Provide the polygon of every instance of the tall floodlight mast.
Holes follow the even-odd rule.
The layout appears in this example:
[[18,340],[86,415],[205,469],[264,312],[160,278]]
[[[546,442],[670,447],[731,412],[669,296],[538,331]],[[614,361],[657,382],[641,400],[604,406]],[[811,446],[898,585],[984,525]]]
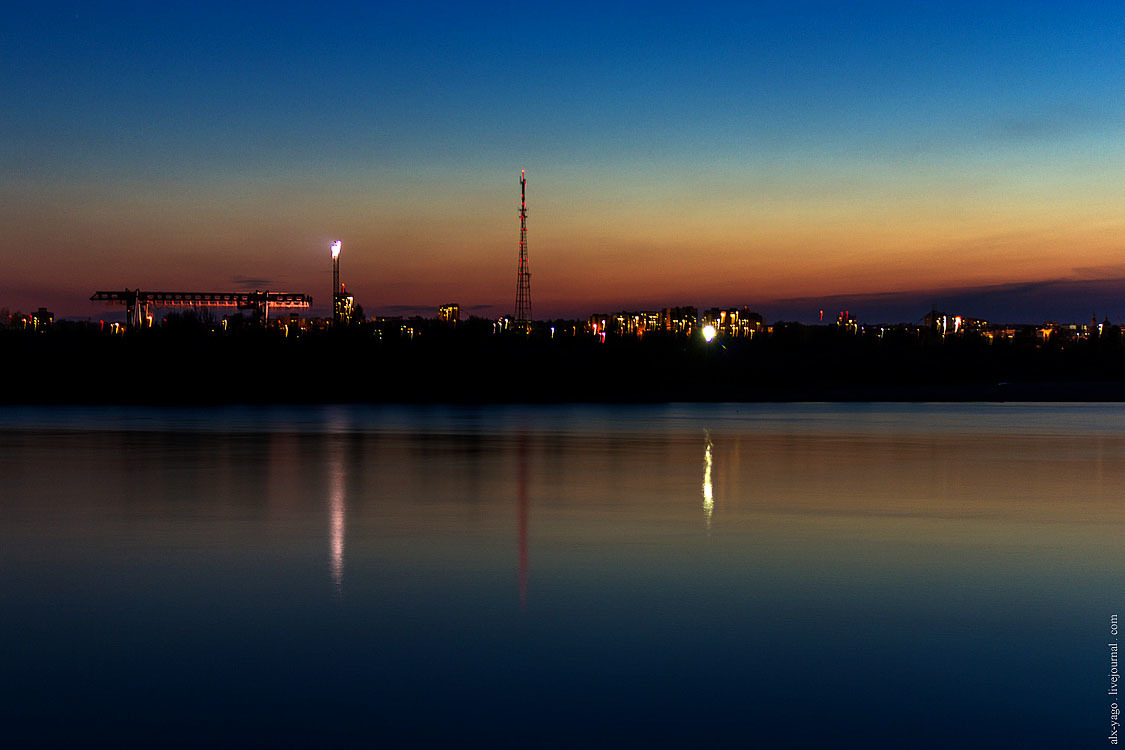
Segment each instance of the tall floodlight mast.
[[526,333],[530,332],[532,316],[530,284],[530,274],[528,266],[527,236],[526,221],[527,214],[526,203],[526,183],[525,170],[521,170],[521,206],[519,215],[521,223],[519,249],[519,264],[517,285],[516,306],[514,320],[516,327]]
[[331,250],[333,265],[333,319],[337,326],[340,322],[341,314],[340,298],[342,293],[340,279],[340,255],[342,243],[340,240],[336,240],[331,246]]

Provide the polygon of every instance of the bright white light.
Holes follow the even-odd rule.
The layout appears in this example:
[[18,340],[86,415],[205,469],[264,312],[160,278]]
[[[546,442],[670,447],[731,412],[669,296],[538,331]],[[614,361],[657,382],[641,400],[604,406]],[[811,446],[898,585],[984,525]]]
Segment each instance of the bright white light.
[[708,342],[712,341],[716,337],[717,332],[714,326],[710,325],[706,325],[702,330],[703,338]]
[[339,257],[342,243],[339,239],[332,244],[331,249],[333,259]]

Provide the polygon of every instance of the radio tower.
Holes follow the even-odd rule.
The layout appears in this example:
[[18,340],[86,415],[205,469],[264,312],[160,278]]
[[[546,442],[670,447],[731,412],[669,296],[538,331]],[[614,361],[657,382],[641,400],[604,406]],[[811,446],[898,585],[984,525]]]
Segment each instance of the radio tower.
[[519,248],[519,263],[515,314],[514,318],[516,327],[526,333],[530,333],[532,315],[530,285],[530,273],[528,267],[526,219],[527,215],[526,202],[526,183],[525,170],[521,170],[521,203],[520,214],[521,224]]

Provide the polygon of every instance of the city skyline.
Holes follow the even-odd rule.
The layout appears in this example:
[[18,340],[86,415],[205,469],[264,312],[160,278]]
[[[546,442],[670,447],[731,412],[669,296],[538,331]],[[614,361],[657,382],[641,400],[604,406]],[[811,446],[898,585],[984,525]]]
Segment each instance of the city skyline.
[[440,4],[406,8],[310,10],[195,5],[136,11],[56,7],[19,10],[3,49],[2,206],[0,305],[30,310],[45,304],[60,316],[96,316],[104,310],[87,301],[93,289],[267,289],[310,294],[321,305],[331,284],[326,248],[338,237],[346,244],[343,279],[367,314],[408,314],[457,300],[466,314],[512,314],[518,253],[517,172],[528,171],[528,229],[537,319],[673,305],[749,306],[769,318],[813,321],[818,310],[850,309],[867,320],[912,320],[936,305],[996,320],[1125,318],[1123,142],[1121,8],[1096,4],[909,9],[871,2],[839,9],[820,4],[726,7],[577,6],[564,12],[497,5],[485,12]]

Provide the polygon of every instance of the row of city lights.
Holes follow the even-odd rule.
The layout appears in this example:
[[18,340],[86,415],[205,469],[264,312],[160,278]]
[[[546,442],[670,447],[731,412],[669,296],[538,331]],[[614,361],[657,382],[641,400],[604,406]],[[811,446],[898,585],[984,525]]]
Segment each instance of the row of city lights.
[[[714,326],[709,324],[702,328],[702,335],[707,342],[711,342],[717,334],[717,330]],[[331,253],[333,259],[337,259],[340,255],[342,244],[341,240],[337,240],[331,244]],[[552,337],[554,332],[552,328]]]

